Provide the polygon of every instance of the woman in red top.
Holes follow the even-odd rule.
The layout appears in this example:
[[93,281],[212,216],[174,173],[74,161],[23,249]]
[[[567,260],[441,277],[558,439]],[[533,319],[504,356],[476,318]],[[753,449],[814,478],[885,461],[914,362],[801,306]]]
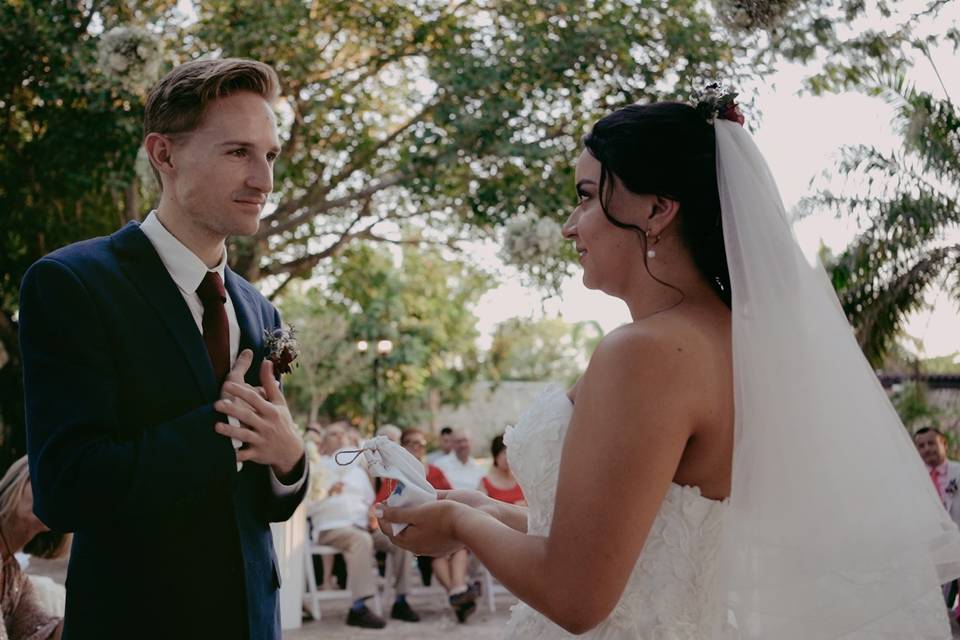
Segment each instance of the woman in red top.
[[521,488],[517,482],[510,469],[506,453],[506,447],[503,441],[503,434],[495,437],[491,444],[491,452],[493,459],[493,464],[486,476],[482,479],[478,489],[490,497],[504,502],[521,506],[525,506],[526,502]]

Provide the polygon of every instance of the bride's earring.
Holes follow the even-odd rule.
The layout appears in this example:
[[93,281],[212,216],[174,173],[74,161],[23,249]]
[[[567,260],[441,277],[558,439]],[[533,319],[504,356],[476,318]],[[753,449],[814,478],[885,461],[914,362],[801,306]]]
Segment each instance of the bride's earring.
[[[648,258],[654,258],[656,255],[656,251],[652,248],[648,248],[647,252],[646,253]],[[660,240],[660,236],[658,234],[654,239],[653,243],[654,245],[658,244]],[[648,240],[648,247],[649,247],[649,236],[648,232],[644,232]]]

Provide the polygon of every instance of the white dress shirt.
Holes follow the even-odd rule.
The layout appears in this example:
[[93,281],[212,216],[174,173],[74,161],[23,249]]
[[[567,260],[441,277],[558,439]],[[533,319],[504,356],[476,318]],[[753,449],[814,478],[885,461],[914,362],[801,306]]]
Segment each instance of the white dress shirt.
[[477,489],[487,470],[484,466],[477,462],[473,457],[469,457],[466,462],[461,462],[454,450],[439,459],[433,464],[443,472],[451,486],[456,490],[463,489]]
[[[208,269],[204,262],[167,230],[156,215],[156,211],[152,211],[139,227],[153,246],[172,279],[179,289],[194,319],[198,329],[202,333],[203,304],[198,294],[197,289],[208,271],[215,271],[225,283],[225,272],[227,261],[226,248],[217,266]],[[235,361],[239,352],[240,328],[229,291],[227,290],[225,308],[229,329],[229,350],[231,367]],[[306,463],[303,475],[292,486],[279,482],[271,467],[269,473],[274,494],[280,497],[294,493],[299,490],[306,477]],[[234,417],[228,416],[229,424],[240,425]],[[240,441],[233,440],[234,447],[239,449]],[[242,462],[237,462],[238,472],[242,467]]]

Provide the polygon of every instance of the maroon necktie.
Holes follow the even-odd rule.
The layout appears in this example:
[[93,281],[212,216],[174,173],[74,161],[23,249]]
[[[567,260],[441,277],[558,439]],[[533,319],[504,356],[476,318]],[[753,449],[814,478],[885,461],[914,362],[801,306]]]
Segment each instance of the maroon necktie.
[[230,367],[229,358],[229,325],[225,309],[226,293],[220,274],[208,270],[197,291],[203,305],[202,331],[204,340],[217,382],[222,383]]

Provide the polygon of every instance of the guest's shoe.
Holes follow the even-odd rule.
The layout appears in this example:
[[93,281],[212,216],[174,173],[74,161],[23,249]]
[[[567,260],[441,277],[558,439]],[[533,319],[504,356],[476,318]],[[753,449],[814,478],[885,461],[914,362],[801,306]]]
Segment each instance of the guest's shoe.
[[351,609],[348,613],[346,624],[350,626],[372,629],[383,629],[386,625],[385,621],[364,606],[362,609],[357,610]]
[[476,603],[472,600],[469,600],[460,605],[455,608],[455,613],[458,623],[462,624],[476,611],[477,607]]
[[390,618],[408,622],[419,622],[421,617],[412,609],[406,600],[395,601],[392,607]]
[[466,591],[450,596],[449,601],[455,613],[459,623],[464,623],[467,619],[477,608],[475,603],[476,595],[469,589]]
[[456,608],[468,602],[473,602],[476,598],[476,594],[474,593],[468,588],[468,589],[454,595],[449,596],[449,601],[452,607]]

